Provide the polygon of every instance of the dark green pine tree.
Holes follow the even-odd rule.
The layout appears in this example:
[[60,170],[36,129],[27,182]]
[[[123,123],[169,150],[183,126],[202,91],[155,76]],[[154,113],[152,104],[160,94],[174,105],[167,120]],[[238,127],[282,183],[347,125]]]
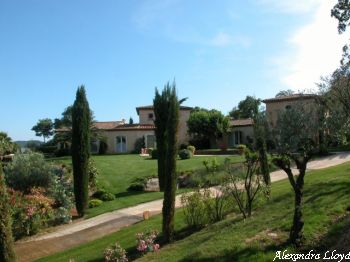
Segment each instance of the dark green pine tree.
[[88,165],[90,154],[90,127],[91,121],[89,105],[87,100],[84,86],[79,86],[76,95],[76,99],[73,105],[72,112],[72,144],[71,149],[73,166],[74,186],[74,191],[76,206],[77,211],[79,216],[83,216],[88,205],[88,182],[89,178],[88,173]]
[[168,105],[169,89],[164,89],[161,95],[156,88],[155,97],[153,101],[155,118],[154,122],[155,124],[155,134],[157,143],[158,161],[158,176],[160,191],[164,191],[164,183],[166,171],[165,168],[165,160],[167,148],[166,138],[167,132],[167,124],[168,112],[167,114],[168,109]]
[[0,262],[11,262],[16,261],[16,258],[13,245],[14,245],[13,241],[11,224],[12,226],[12,221],[10,213],[9,199],[7,193],[5,182],[2,172],[2,166],[0,162]]

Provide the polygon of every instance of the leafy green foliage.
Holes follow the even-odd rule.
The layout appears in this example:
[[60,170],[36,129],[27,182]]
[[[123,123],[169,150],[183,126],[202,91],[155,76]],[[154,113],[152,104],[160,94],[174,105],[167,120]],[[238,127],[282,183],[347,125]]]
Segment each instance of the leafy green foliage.
[[14,143],[13,143],[11,138],[4,132],[0,132],[0,156],[2,156],[6,154],[14,153],[16,151],[17,147],[18,146]]
[[43,155],[38,153],[29,153],[25,154],[18,154],[14,156],[13,161],[8,164],[4,169],[7,183],[9,187],[26,193],[30,192],[31,188],[38,187],[49,188],[53,184],[54,180],[54,176],[52,172],[52,168],[50,164],[46,162]]
[[282,90],[278,92],[275,96],[276,98],[281,97],[285,97],[293,95],[295,92],[293,90],[289,89],[285,90]]
[[226,195],[219,192],[213,192],[209,189],[199,189],[194,192],[183,194],[181,197],[181,202],[183,206],[183,210],[186,222],[189,227],[197,230],[203,228],[208,224],[217,222],[224,219],[228,212],[228,208],[229,204],[228,199]]
[[115,199],[115,196],[111,193],[104,189],[101,189],[97,191],[91,196],[94,198],[99,199],[103,201],[111,201]]
[[84,85],[78,88],[76,95],[76,99],[73,105],[72,112],[72,144],[71,148],[72,156],[73,169],[74,181],[74,191],[77,211],[80,216],[84,216],[88,203],[88,188],[89,180],[88,167],[90,155],[90,132],[91,118],[89,106],[86,96]]
[[182,160],[189,159],[193,156],[192,151],[191,151],[187,149],[183,149],[179,151],[179,156]]
[[7,192],[7,187],[6,189],[5,180],[2,171],[2,166],[0,163],[0,261],[9,262],[17,261],[16,260],[14,249],[14,245],[11,228],[12,224],[11,213],[11,209]]
[[245,161],[243,165],[239,165],[232,163],[228,158],[225,164],[226,171],[228,175],[227,184],[226,182],[225,190],[233,199],[241,213],[244,218],[251,217],[252,213],[253,205],[263,188],[258,173],[259,161],[258,154],[245,150]]
[[35,131],[37,137],[38,136],[42,136],[45,143],[45,139],[53,135],[53,130],[54,124],[51,119],[47,118],[43,119],[40,119],[36,125],[32,127],[32,130]]
[[238,107],[234,107],[230,112],[229,115],[235,119],[237,119],[254,118],[255,116],[259,111],[259,107],[261,103],[261,100],[256,98],[252,96],[247,96],[245,99],[239,102]]
[[187,149],[191,151],[193,156],[194,154],[196,149],[195,146],[190,145],[186,147],[188,148]]
[[102,200],[98,199],[91,199],[88,204],[89,208],[94,208],[100,206],[103,202]]
[[338,29],[339,33],[344,33],[349,25],[350,13],[350,1],[348,0],[338,0],[338,2],[333,8],[331,11],[332,18],[333,17],[335,17],[338,21]]
[[145,148],[146,147],[145,142],[145,138],[143,135],[142,137],[137,139],[135,142],[134,149],[133,153],[138,154],[140,154],[142,150],[142,148]]
[[[304,225],[302,208],[303,202],[304,179],[306,172],[306,167],[308,162],[317,151],[317,142],[316,140],[320,131],[324,133],[322,120],[319,116],[318,108],[316,103],[311,106],[300,101],[291,108],[281,113],[278,118],[277,125],[274,131],[275,135],[277,151],[278,155],[273,159],[273,163],[280,168],[285,171],[295,194],[294,212],[293,223],[290,233],[290,242],[298,246],[300,246],[304,240],[303,229]],[[294,177],[291,167],[292,162],[294,162],[299,172],[298,176]]]
[[204,109],[195,110],[191,113],[189,118],[187,122],[188,131],[193,137],[192,143],[196,143],[197,147],[204,143],[199,141],[204,140],[208,141],[212,138],[217,139],[223,138],[221,137],[228,132],[230,127],[229,118],[224,116],[221,112],[213,109],[209,111]]
[[263,113],[259,113],[255,116],[254,123],[254,135],[256,142],[256,148],[258,152],[259,156],[260,168],[260,172],[263,176],[264,180],[266,186],[270,186],[271,182],[268,159],[267,154],[267,145],[266,141],[268,140],[269,136],[269,131],[267,119],[265,114]]

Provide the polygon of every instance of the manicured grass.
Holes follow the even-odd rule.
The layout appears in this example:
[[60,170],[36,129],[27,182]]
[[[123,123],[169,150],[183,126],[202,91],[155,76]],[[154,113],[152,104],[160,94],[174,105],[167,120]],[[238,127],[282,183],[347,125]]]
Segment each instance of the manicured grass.
[[[127,189],[134,178],[141,177],[145,177],[157,174],[157,160],[153,160],[148,157],[143,157],[136,155],[129,154],[127,155],[98,155],[92,157],[100,174],[99,183],[109,191],[116,195],[116,200],[108,202],[104,202],[101,206],[87,210],[87,217],[92,217],[100,214],[150,201],[162,198],[163,194],[159,192],[152,192],[148,193],[142,192],[128,192]],[[177,165],[178,171],[193,170],[200,170],[204,171],[203,160],[208,159],[216,158],[219,164],[222,165],[226,157],[222,156],[214,156],[204,157],[196,156],[187,160],[178,160]],[[63,157],[61,158],[55,158],[50,161],[62,162],[68,164],[72,163],[70,157]],[[240,162],[244,160],[241,156],[232,156],[231,159],[235,162]]]
[[[272,184],[272,199],[253,213],[253,217],[247,220],[227,219],[173,244],[165,247],[158,254],[150,254],[144,257],[140,261],[236,261],[273,261],[277,250],[293,252],[293,248],[286,244],[293,215],[293,206],[294,196],[289,181],[285,180]],[[306,240],[303,248],[307,252],[318,247],[323,236],[336,226],[337,218],[345,214],[350,215],[345,210],[350,204],[350,162],[336,167],[308,173],[305,178],[304,209],[304,229]],[[277,233],[277,238],[270,237],[267,232]]]
[[[145,255],[139,261],[272,261],[277,250],[282,250],[294,251],[287,243],[288,236],[293,214],[294,195],[287,179],[272,184],[272,196],[269,201],[260,205],[253,213],[253,217],[244,221],[240,216],[231,216],[226,219],[163,248],[158,253]],[[342,222],[340,218],[345,216],[349,222],[349,212],[344,211],[350,206],[350,162],[339,166],[317,171],[308,172],[305,179],[304,208],[304,219],[305,223],[304,230],[306,239],[304,250],[323,248],[326,236],[341,232]],[[69,258],[73,258],[77,261],[103,261],[102,251],[110,244],[117,241],[128,251],[132,259],[135,252],[135,233],[155,228],[159,229],[161,224],[161,216],[156,216],[147,221],[144,221],[102,238],[61,253],[39,260],[40,261],[68,261]],[[181,210],[177,210],[176,217],[176,226],[177,232],[185,232],[185,224]],[[275,233],[276,237],[271,237],[267,233]]]

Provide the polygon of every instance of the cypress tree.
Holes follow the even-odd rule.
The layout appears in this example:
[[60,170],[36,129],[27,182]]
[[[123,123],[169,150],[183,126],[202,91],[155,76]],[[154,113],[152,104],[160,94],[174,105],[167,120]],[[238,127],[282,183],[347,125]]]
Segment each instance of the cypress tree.
[[167,93],[169,93],[168,113],[168,117],[166,125],[167,127],[167,138],[166,136],[167,143],[165,164],[166,168],[166,174],[165,179],[163,209],[162,208],[163,218],[163,222],[162,229],[165,241],[170,242],[173,240],[174,232],[175,199],[176,193],[176,162],[178,151],[177,153],[178,147],[177,138],[179,122],[179,115],[180,103],[177,96],[175,87],[175,83],[170,87],[168,83],[165,89]]
[[153,101],[155,120],[154,119],[155,126],[155,134],[157,143],[158,161],[157,160],[158,168],[158,178],[160,191],[164,191],[164,183],[166,171],[165,168],[165,160],[167,148],[166,138],[167,130],[167,120],[168,116],[167,114],[168,108],[168,104],[169,90],[164,89],[161,95],[156,88],[155,97]]
[[179,113],[180,105],[183,100],[179,101],[176,92],[175,83],[171,86],[167,82],[161,94],[156,90],[154,105],[156,133],[158,156],[158,174],[161,187],[164,192],[164,196],[162,214],[163,216],[162,229],[165,242],[170,242],[173,240],[174,230],[175,199],[176,189],[176,174],[177,144],[177,137],[179,121]]
[[88,165],[90,154],[90,127],[91,119],[89,105],[87,100],[84,86],[80,86],[77,90],[76,95],[76,99],[73,105],[72,112],[72,144],[71,148],[73,167],[74,187],[74,191],[76,206],[77,211],[79,216],[83,216],[87,207],[88,203]]
[[9,199],[7,193],[4,177],[2,173],[2,166],[0,162],[0,261],[7,262],[11,262],[16,261],[16,259],[13,245],[14,245],[13,241],[12,232],[12,221],[10,213]]

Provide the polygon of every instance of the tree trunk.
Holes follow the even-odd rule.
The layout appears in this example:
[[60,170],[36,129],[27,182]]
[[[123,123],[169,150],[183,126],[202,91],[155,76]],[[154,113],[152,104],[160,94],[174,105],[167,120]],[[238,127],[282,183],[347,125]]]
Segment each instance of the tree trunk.
[[303,193],[302,188],[297,188],[295,191],[295,205],[293,223],[290,233],[290,242],[296,246],[300,246],[302,242],[303,238],[303,228],[304,222],[302,216],[302,203]]

